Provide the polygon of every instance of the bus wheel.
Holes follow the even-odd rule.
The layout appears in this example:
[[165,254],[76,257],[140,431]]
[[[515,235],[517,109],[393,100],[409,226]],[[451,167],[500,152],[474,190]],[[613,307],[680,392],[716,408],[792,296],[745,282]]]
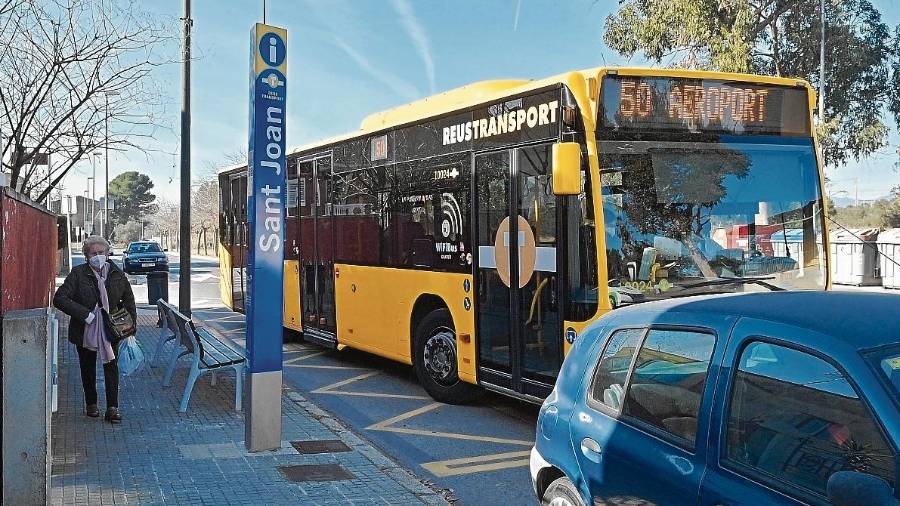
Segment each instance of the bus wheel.
[[423,318],[417,328],[416,335],[414,365],[418,379],[430,396],[438,401],[451,404],[461,404],[469,402],[474,399],[478,391],[477,387],[459,380],[457,356],[456,336],[449,310],[439,309],[431,312]]

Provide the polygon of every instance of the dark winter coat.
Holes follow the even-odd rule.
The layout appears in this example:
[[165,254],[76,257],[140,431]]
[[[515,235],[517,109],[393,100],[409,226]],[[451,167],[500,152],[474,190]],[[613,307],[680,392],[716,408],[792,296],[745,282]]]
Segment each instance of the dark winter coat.
[[[89,264],[85,263],[74,267],[54,296],[53,305],[71,317],[68,328],[68,340],[74,344],[82,346],[85,328],[85,320],[100,301],[100,293],[97,283],[97,278]],[[126,275],[113,262],[108,261],[110,271],[106,280],[106,285],[111,314],[124,307],[137,322],[135,299],[130,283]]]

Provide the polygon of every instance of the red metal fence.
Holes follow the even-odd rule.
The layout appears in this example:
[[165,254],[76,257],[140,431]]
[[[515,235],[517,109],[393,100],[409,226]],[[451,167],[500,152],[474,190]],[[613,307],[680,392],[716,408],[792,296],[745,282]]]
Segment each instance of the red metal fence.
[[57,248],[58,235],[57,216],[7,187],[2,187],[0,191],[0,316],[12,310],[38,308],[47,306],[58,268]]

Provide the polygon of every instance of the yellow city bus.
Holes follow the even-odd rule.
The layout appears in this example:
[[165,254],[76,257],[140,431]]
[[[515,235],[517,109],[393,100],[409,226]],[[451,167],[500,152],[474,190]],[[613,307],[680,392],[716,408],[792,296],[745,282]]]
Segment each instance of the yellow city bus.
[[[816,94],[804,80],[672,69],[597,68],[536,80],[503,80],[475,83],[367,117],[356,132],[292,151],[289,156],[284,262],[284,327],[309,341],[333,348],[350,347],[413,365],[423,386],[437,401],[464,402],[480,387],[538,403],[550,392],[566,352],[587,324],[617,307],[666,298],[729,292],[829,288],[822,173],[811,119]],[[232,309],[242,312],[246,287],[246,165],[221,170],[220,258],[222,298]]]

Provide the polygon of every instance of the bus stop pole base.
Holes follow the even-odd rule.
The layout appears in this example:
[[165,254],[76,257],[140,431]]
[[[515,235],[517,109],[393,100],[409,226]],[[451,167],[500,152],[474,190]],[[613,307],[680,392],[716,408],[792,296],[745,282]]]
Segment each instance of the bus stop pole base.
[[247,373],[247,381],[245,411],[245,446],[249,452],[257,452],[280,449],[282,442],[282,371],[272,371],[268,372]]

